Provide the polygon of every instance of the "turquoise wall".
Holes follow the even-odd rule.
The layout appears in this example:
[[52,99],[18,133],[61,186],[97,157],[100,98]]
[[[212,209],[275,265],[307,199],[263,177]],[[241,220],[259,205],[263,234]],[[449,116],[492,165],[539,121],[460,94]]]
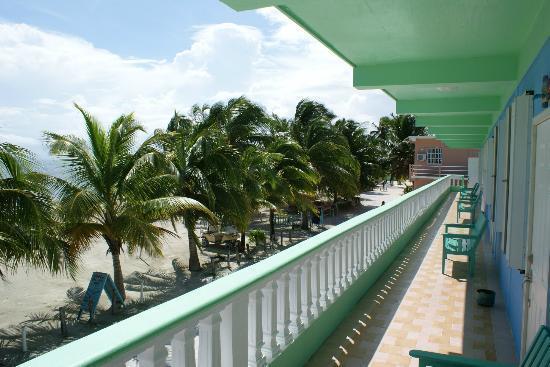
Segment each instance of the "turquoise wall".
[[[516,355],[520,356],[522,324],[522,309],[523,285],[524,275],[519,270],[511,268],[508,264],[506,257],[502,252],[501,246],[502,232],[497,232],[493,239],[493,248],[494,260],[498,267],[500,286],[506,303],[507,313],[511,325],[516,347]],[[500,126],[502,115],[517,96],[523,95],[528,90],[532,90],[535,92],[533,112],[535,116],[543,111],[540,95],[542,86],[542,79],[543,75],[550,74],[550,36],[521,80],[508,101],[504,110],[495,125]],[[497,195],[499,195],[502,189],[502,183],[501,178],[504,167],[503,157],[500,153],[504,147],[499,143],[499,158],[497,164]],[[495,220],[499,220],[504,211],[503,207],[499,207],[499,200],[496,204]],[[528,204],[528,188],[524,193],[525,200],[524,200],[526,207]],[[492,206],[488,205],[486,209],[490,210]],[[530,148],[530,133],[528,144]],[[524,226],[528,225],[525,221]],[[531,126],[531,120],[528,125]]]

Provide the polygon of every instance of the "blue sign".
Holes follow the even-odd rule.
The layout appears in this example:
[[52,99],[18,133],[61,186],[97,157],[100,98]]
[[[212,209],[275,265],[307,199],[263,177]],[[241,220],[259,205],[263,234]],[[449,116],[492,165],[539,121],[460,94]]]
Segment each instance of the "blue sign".
[[84,311],[89,312],[91,321],[93,318],[102,292],[104,289],[112,304],[115,302],[123,305],[124,301],[109,274],[100,272],[94,272],[81,304],[77,320],[79,319]]

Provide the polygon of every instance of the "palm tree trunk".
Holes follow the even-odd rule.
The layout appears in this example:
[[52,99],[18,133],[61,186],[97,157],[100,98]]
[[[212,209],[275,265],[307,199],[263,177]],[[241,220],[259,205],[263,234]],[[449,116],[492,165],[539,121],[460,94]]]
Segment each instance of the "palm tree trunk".
[[[120,251],[112,251],[113,275],[114,273],[114,282],[123,300],[127,299],[126,298],[125,290],[124,285],[124,280],[122,271],[121,267],[120,256]],[[115,302],[115,300],[112,301]]]
[[121,267],[120,256],[122,245],[121,241],[117,240],[104,236],[105,241],[106,241],[112,256],[113,270],[113,280],[123,300],[127,299],[124,286],[124,279]]
[[301,229],[305,230],[309,230],[309,226],[308,219],[307,210],[303,210],[305,211],[302,211],[302,216]]
[[192,271],[200,271],[201,267],[200,260],[198,256],[197,245],[195,241],[194,230],[194,228],[188,228],[186,224],[188,235],[189,257],[189,270]]

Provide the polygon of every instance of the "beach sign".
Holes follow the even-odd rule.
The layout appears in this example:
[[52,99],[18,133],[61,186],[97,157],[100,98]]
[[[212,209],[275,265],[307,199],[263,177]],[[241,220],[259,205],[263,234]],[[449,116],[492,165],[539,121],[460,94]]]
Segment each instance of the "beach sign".
[[89,312],[91,321],[93,319],[96,309],[98,303],[102,292],[105,291],[112,304],[117,303],[123,305],[124,301],[109,274],[100,272],[94,272],[91,278],[87,289],[81,304],[77,319],[80,320],[81,315],[85,311]]

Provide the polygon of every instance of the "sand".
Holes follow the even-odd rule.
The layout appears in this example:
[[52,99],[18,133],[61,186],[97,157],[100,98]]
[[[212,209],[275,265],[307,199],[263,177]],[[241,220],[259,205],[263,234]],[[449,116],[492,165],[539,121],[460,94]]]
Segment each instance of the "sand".
[[[104,242],[98,240],[82,257],[83,261],[75,280],[69,278],[65,276],[55,276],[30,268],[20,268],[16,274],[8,274],[7,281],[0,281],[0,329],[22,322],[34,314],[50,312],[67,302],[67,290],[77,286],[86,289],[92,272],[99,271],[112,274],[111,256],[106,254],[107,246]],[[151,269],[157,272],[173,273],[172,260],[177,257],[187,260],[188,256],[187,231],[180,223],[176,228],[180,238],[169,237],[165,238],[163,252],[165,257],[153,258],[143,253],[140,260],[138,254],[131,255],[124,253],[121,257],[123,273],[127,276],[134,272],[146,272]],[[404,188],[396,186],[389,186],[387,191],[376,190],[371,192],[361,194],[361,206],[355,210],[342,212],[337,218],[326,217],[326,227],[330,227],[360,213],[379,206],[383,200],[388,202],[402,194]],[[139,293],[130,291],[126,293],[130,299],[139,297]],[[106,298],[103,294],[101,304],[104,306],[108,305]],[[203,262],[208,261],[206,256],[201,255]],[[172,226],[167,224],[168,228]]]

